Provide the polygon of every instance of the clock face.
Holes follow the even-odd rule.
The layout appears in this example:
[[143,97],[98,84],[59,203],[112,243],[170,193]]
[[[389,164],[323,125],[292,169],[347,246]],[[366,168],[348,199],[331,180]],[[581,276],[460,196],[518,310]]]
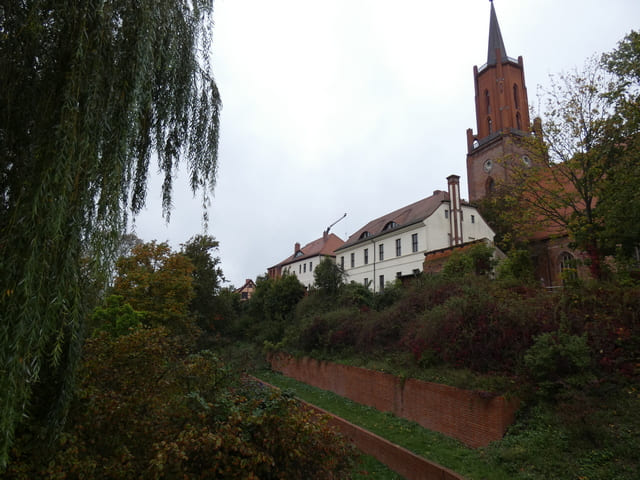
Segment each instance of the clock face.
[[529,156],[525,155],[523,155],[522,158],[523,164],[527,167],[531,167],[532,163],[532,162]]
[[484,162],[483,167],[484,171],[487,173],[491,172],[491,171],[493,167],[493,161],[489,159]]

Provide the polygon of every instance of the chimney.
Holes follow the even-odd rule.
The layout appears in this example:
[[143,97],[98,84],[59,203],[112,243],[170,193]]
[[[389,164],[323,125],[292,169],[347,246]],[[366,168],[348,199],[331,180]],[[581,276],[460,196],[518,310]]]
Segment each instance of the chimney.
[[300,245],[297,241],[294,246],[294,256],[299,250],[300,252]]
[[462,213],[460,192],[459,179],[460,177],[456,175],[451,175],[447,177],[448,183],[448,187],[450,202],[450,213],[449,217],[450,221],[450,231],[451,245],[453,246],[463,244],[462,219]]

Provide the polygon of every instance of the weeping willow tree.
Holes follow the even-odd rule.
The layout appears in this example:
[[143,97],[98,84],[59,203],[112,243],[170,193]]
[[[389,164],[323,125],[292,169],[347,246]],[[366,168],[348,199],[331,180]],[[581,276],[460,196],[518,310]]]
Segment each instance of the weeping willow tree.
[[163,173],[163,211],[168,220],[171,203],[172,179],[180,159],[186,166],[194,192],[201,192],[205,207],[215,183],[220,100],[211,70],[210,56],[213,0],[25,0],[0,2],[0,467],[5,464],[17,428],[37,416],[52,428],[64,420],[65,405],[73,391],[73,377],[82,342],[82,328],[92,290],[87,286],[109,267],[128,215],[135,215],[144,206],[150,160],[157,157],[159,170]]

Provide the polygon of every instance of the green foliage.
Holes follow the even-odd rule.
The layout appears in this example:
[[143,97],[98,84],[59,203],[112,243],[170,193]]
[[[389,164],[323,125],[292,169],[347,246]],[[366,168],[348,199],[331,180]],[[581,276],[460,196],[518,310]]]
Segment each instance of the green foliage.
[[344,285],[340,292],[339,299],[339,304],[346,306],[354,306],[358,308],[371,308],[373,305],[374,294],[369,287],[355,282],[351,282]]
[[345,274],[344,269],[339,265],[330,257],[324,257],[316,267],[314,271],[314,285],[321,294],[327,296],[335,296],[344,284]]
[[256,289],[250,301],[252,311],[258,315],[262,315],[265,320],[280,320],[289,315],[305,294],[305,287],[300,283],[295,275],[285,273],[284,275],[278,278],[274,279],[266,277],[258,277],[256,284]]
[[[640,289],[636,286],[622,287],[578,284],[554,294],[529,279],[518,280],[513,272],[523,271],[515,264],[507,277],[495,282],[485,275],[468,275],[461,278],[444,275],[423,276],[411,285],[399,287],[391,302],[377,309],[362,303],[358,296],[354,303],[345,302],[343,296],[347,290],[364,293],[364,286],[345,285],[337,303],[322,302],[312,296],[304,299],[283,328],[282,323],[254,325],[253,338],[269,333],[269,341],[296,354],[304,353],[335,358],[343,355],[373,358],[394,354],[411,369],[445,365],[482,373],[517,376],[523,375],[536,389],[543,378],[524,374],[530,370],[524,365],[524,357],[539,335],[559,331],[587,340],[587,349],[594,363],[588,374],[603,378],[619,378],[623,383],[639,376],[640,352]],[[518,253],[515,257],[519,262],[526,256]],[[372,296],[370,305],[376,306],[377,299]],[[561,341],[559,349],[565,348]]]
[[248,333],[260,343],[264,341],[278,342],[282,340],[285,330],[291,322],[297,305],[306,294],[306,290],[294,274],[285,274],[278,278],[258,277],[256,284],[256,289],[252,297],[249,301],[248,311],[251,322]]
[[401,298],[404,292],[404,288],[400,280],[395,280],[397,281],[387,283],[382,291],[375,293],[373,297],[373,305],[376,310],[382,310],[392,305]]
[[[127,219],[127,207],[137,214],[144,206],[150,158],[157,151],[159,169],[164,173],[163,204],[167,218],[171,202],[172,179],[179,158],[185,159],[193,191],[202,190],[204,205],[215,183],[220,100],[210,64],[213,1],[120,0],[75,2],[63,0],[55,2],[3,2],[1,19],[0,66],[0,211],[0,339],[0,468],[4,467],[17,423],[28,417],[27,409],[37,382],[51,381],[55,388],[46,390],[52,427],[64,420],[65,407],[73,389],[73,373],[77,365],[82,341],[82,324],[92,306],[90,282],[105,282]],[[54,377],[41,378],[46,370]]]
[[102,331],[106,332],[115,337],[128,334],[132,331],[141,327],[144,314],[133,309],[130,304],[125,303],[122,296],[114,295],[110,295],[104,300],[103,305],[95,308],[91,315],[90,320],[91,325],[96,327],[96,332]]
[[192,273],[194,269],[193,264],[184,254],[174,253],[166,242],[158,244],[153,241],[134,246],[129,257],[121,257],[116,264],[117,274],[114,284],[113,293],[120,296],[136,310],[144,313],[144,323],[152,326],[165,325],[175,329],[184,329],[184,324],[189,314],[190,303],[194,296],[193,281]]
[[190,260],[194,268],[192,273],[193,279],[194,296],[190,304],[190,311],[205,323],[211,322],[212,316],[221,313],[216,311],[216,300],[221,290],[221,283],[225,280],[220,265],[220,257],[213,257],[212,253],[218,250],[219,242],[209,235],[198,234],[182,245],[182,253]]
[[540,393],[544,396],[553,396],[566,389],[579,389],[585,387],[588,381],[594,380],[594,376],[591,370],[592,362],[586,334],[581,336],[571,335],[561,331],[540,334],[536,337],[534,343],[525,354],[523,364],[528,375],[535,381]]
[[637,186],[640,182],[640,166],[637,160],[640,150],[640,115],[638,105],[640,98],[640,34],[632,32],[618,44],[618,48],[599,60],[595,57],[588,60],[583,69],[551,76],[551,87],[543,92],[542,134],[524,138],[522,145],[536,160],[533,168],[505,161],[510,180],[499,188],[499,194],[482,203],[482,211],[499,232],[502,246],[517,247],[517,242],[531,238],[531,233],[568,234],[573,246],[586,253],[588,266],[593,277],[600,280],[608,278],[610,273],[604,258],[618,251],[628,257],[633,256],[640,241],[640,196]]
[[162,328],[141,329],[119,338],[102,335],[87,341],[78,395],[72,406],[69,424],[53,449],[46,449],[32,437],[25,435],[19,438],[6,478],[14,479],[43,478],[168,478],[253,478],[312,479],[345,478],[352,462],[353,449],[309,411],[299,407],[293,399],[274,390],[249,381],[240,381],[210,352],[190,353],[186,346]]
[[611,120],[611,134],[618,138],[615,154],[616,160],[608,171],[602,195],[599,199],[598,207],[607,220],[603,226],[602,241],[609,251],[617,250],[619,257],[633,258],[637,254],[636,249],[640,243],[640,176],[640,165],[637,160],[640,155],[640,93],[640,33],[632,30],[618,45],[614,51],[604,55],[602,60],[607,70],[615,76],[606,96],[615,105],[615,114]]
[[494,258],[494,248],[484,243],[478,243],[464,250],[455,250],[451,255],[449,259],[443,267],[443,275],[453,278],[458,278],[469,274],[482,275],[486,275],[492,272],[496,262]]
[[206,329],[224,333],[228,333],[232,331],[233,327],[242,311],[243,307],[239,294],[228,288],[222,288],[214,298],[212,304],[212,316],[210,313],[210,323],[205,324]]
[[442,272],[446,276],[452,278],[459,278],[474,273],[474,264],[471,256],[459,251],[454,251],[444,266]]
[[496,268],[498,280],[506,284],[511,284],[515,285],[521,283],[526,284],[535,282],[534,273],[534,266],[532,261],[530,251],[522,249],[514,249],[509,252],[508,256],[499,263]]

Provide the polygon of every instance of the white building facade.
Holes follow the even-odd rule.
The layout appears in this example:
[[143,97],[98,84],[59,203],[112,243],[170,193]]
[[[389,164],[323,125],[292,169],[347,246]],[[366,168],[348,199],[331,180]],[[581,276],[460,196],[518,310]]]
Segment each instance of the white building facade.
[[294,274],[305,287],[310,288],[315,283],[314,274],[314,270],[321,261],[326,258],[335,259],[335,249],[339,247],[344,243],[342,239],[327,230],[324,232],[322,237],[302,247],[297,242],[294,246],[294,253],[289,257],[278,264],[268,269],[268,275],[273,279],[285,274]]
[[476,208],[460,200],[459,187],[459,177],[453,175],[449,177],[449,192],[437,191],[431,196],[371,221],[355,233],[340,247],[336,251],[336,262],[344,268],[348,282],[352,281],[366,285],[376,292],[382,291],[386,283],[422,273],[425,253],[475,240],[486,239],[493,241],[494,233],[478,212]]

